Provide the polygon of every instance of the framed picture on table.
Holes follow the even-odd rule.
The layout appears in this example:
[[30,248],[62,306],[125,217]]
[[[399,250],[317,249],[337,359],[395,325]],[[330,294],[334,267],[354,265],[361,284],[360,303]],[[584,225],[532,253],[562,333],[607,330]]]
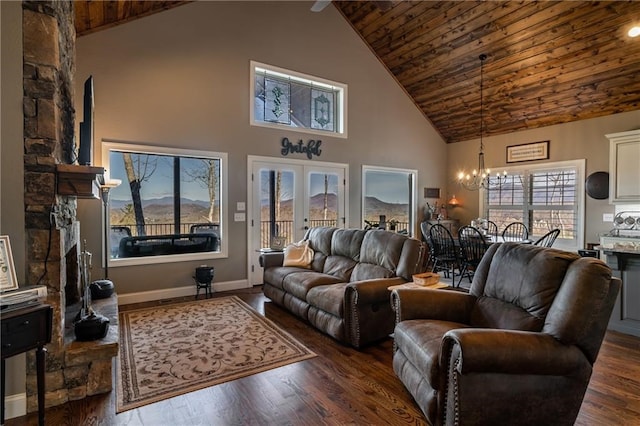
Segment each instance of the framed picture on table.
[[9,238],[9,236],[3,235],[0,238],[0,292],[17,289],[18,285],[11,249]]

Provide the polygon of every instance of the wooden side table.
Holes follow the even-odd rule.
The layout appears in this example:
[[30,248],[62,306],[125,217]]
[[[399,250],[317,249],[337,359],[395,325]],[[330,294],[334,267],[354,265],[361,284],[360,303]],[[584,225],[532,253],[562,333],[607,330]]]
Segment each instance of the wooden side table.
[[49,305],[40,304],[30,306],[0,313],[1,335],[1,396],[2,400],[0,404],[1,411],[0,415],[2,424],[4,424],[5,372],[5,359],[36,348],[37,385],[38,403],[38,419],[39,425],[44,425],[45,397],[45,345],[51,341],[53,308]]

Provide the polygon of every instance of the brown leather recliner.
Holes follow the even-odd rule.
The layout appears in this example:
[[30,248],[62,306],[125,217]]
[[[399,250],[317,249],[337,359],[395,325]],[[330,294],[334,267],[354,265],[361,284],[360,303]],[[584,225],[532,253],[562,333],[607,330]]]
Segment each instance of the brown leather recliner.
[[393,290],[392,297],[396,318],[393,370],[414,398],[432,425],[572,425],[578,415],[621,283],[619,279],[612,277],[610,268],[601,261],[554,249],[514,243],[492,244],[476,271],[469,293],[443,290]]

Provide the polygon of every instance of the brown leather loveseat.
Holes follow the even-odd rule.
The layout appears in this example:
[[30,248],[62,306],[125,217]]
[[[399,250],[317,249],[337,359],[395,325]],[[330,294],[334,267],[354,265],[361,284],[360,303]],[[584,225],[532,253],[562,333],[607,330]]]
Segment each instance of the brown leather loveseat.
[[421,408],[431,425],[573,425],[579,411],[607,326],[620,286],[620,280],[612,277],[610,268],[598,259],[582,258],[575,254],[554,249],[514,243],[491,245],[476,270],[469,294],[444,290],[394,290],[392,297],[397,315],[393,369]]
[[421,242],[403,235],[381,230],[342,229],[329,227],[309,228],[305,237],[314,252],[314,257],[309,269],[300,267],[283,266],[283,253],[266,253],[261,256],[261,263],[264,268],[264,294],[274,302],[341,342],[346,343],[358,348],[386,337],[392,332],[394,325],[394,315],[391,307],[389,286],[411,281],[414,273],[420,272],[425,248]]

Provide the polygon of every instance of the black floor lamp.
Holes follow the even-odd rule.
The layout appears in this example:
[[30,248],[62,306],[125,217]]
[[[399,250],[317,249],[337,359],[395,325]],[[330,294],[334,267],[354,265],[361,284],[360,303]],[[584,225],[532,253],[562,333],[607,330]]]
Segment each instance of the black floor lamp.
[[109,260],[109,235],[110,225],[109,204],[110,190],[120,185],[121,180],[117,179],[112,179],[106,181],[100,185],[102,202],[103,204],[104,231],[103,240],[103,252],[104,278],[92,282],[90,287],[92,299],[97,299],[110,297],[114,291],[114,284],[109,278],[108,272]]
[[109,243],[110,216],[109,213],[109,201],[111,189],[115,188],[121,184],[121,179],[110,179],[100,186],[101,190],[101,195],[103,206],[104,227],[103,256],[105,279],[109,279],[108,278]]

